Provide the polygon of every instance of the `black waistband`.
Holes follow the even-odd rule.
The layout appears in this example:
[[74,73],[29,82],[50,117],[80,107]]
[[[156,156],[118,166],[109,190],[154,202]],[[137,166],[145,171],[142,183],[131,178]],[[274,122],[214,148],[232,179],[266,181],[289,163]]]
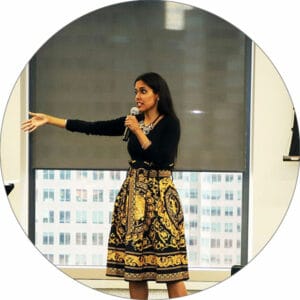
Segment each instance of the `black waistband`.
[[160,166],[152,162],[136,160],[130,160],[129,163],[130,167],[135,169],[142,168],[146,169],[147,170],[172,170],[174,166],[174,163],[162,166]]

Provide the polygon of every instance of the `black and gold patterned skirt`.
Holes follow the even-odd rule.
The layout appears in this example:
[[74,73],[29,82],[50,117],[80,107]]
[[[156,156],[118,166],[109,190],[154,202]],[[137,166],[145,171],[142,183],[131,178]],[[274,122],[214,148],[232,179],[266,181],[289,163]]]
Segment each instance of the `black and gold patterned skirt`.
[[112,219],[112,225],[110,233],[108,247],[107,267],[106,276],[113,276],[122,277],[128,281],[135,281],[154,280],[157,282],[169,282],[189,279],[185,236],[184,233],[184,223],[182,207],[171,177],[171,171],[165,171],[147,170],[143,168],[135,169],[130,168],[126,178],[116,199]]

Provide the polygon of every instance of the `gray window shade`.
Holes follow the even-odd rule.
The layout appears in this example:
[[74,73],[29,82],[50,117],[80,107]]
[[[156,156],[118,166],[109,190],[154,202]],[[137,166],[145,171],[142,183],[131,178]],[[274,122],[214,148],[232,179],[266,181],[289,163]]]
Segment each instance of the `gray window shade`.
[[[244,171],[246,167],[246,113],[247,67],[246,63],[247,37],[237,29],[223,20],[202,10],[183,5],[176,9],[163,1],[137,1],[106,7],[82,17],[64,28],[56,34],[35,54],[30,63],[30,110],[55,115],[59,117],[89,120],[106,120],[126,115],[134,104],[133,82],[137,75],[149,71],[160,73],[168,82],[173,98],[176,111],[181,121],[181,139],[176,168],[180,170],[229,170]],[[129,157],[122,137],[110,137],[88,136],[45,125],[31,135],[32,168],[72,168],[95,169],[127,168]],[[181,18],[175,22],[175,28],[168,25],[168,20],[174,20],[175,14]]]

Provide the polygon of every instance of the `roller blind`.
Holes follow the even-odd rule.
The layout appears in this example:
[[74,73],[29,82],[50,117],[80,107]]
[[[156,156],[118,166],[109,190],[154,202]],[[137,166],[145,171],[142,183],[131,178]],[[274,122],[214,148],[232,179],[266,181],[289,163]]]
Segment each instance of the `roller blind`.
[[[106,7],[79,18],[58,32],[45,43],[30,61],[30,110],[54,115],[59,117],[89,120],[107,120],[126,115],[134,104],[133,82],[137,75],[150,71],[160,73],[168,82],[176,110],[181,122],[181,137],[176,169],[181,170],[229,170],[244,171],[246,167],[247,89],[250,69],[247,63],[248,39],[242,32],[227,22],[205,11],[182,4],[162,1],[137,1]],[[30,136],[32,168],[127,169],[129,157],[122,137],[110,137],[88,136],[45,125]]]

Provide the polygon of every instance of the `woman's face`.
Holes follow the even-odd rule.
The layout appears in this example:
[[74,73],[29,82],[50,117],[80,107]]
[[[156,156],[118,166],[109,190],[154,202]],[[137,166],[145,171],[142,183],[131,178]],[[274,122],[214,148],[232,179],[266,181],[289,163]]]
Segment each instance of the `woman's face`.
[[145,83],[141,80],[140,80],[135,83],[135,97],[136,105],[140,112],[146,112],[152,110],[157,110],[158,94],[155,94],[153,90]]

